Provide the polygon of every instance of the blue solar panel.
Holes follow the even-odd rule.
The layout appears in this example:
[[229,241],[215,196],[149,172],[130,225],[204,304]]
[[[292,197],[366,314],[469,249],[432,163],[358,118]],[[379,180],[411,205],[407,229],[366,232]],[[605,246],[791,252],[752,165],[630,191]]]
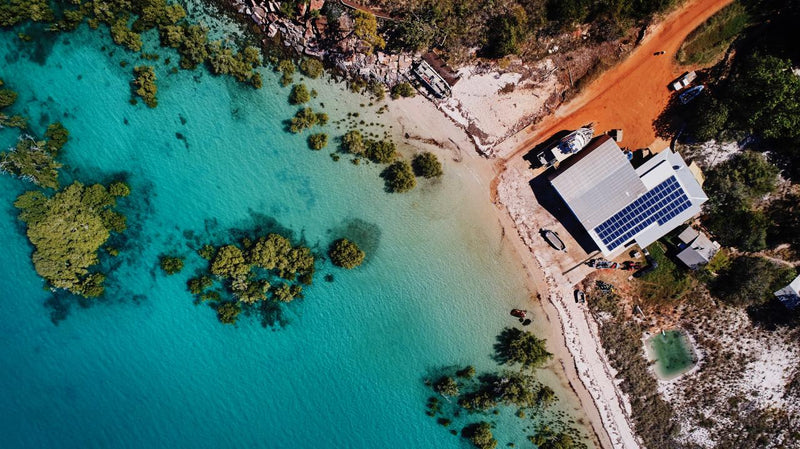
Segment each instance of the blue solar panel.
[[612,250],[626,242],[643,229],[655,222],[662,225],[690,207],[691,203],[675,177],[673,176],[658,185],[595,228],[595,232],[608,249]]

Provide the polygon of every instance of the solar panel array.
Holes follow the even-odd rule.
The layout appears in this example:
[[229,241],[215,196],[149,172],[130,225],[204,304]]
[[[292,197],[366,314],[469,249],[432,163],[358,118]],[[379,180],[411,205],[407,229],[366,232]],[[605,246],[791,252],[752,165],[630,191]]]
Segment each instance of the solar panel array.
[[606,247],[611,250],[621,245],[645,228],[655,222],[662,225],[690,207],[691,203],[675,176],[671,176],[598,226],[593,229]]

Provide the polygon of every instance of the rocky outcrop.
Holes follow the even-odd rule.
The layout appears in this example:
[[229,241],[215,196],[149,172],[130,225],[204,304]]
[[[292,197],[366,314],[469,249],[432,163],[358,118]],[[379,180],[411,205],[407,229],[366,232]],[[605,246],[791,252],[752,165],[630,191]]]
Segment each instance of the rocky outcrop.
[[297,17],[303,17],[295,20],[285,17],[281,12],[280,2],[260,0],[228,0],[232,8],[239,14],[252,21],[265,34],[264,45],[271,43],[266,39],[272,39],[278,36],[285,47],[298,56],[305,55],[323,60],[347,77],[378,81],[391,86],[405,80],[411,68],[413,54],[390,54],[378,51],[372,54],[370,47],[352,34],[352,20],[346,15],[342,15],[334,26],[328,23],[328,18],[323,15],[310,14],[310,11],[318,11],[324,6],[325,0],[314,0],[309,6],[307,11],[297,11]]

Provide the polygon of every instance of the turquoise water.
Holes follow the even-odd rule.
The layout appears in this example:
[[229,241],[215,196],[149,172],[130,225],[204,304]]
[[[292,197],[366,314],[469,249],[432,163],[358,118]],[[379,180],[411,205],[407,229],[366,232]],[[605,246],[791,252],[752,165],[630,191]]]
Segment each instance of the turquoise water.
[[649,343],[653,352],[653,355],[656,360],[656,370],[659,376],[667,378],[674,377],[684,372],[692,367],[695,363],[693,351],[690,343],[687,338],[681,330],[671,330],[654,336],[649,339]]
[[[514,324],[507,311],[528,301],[529,295],[489,208],[486,191],[454,162],[446,161],[443,181],[424,182],[409,195],[383,193],[378,167],[331,161],[327,151],[310,152],[303,137],[286,134],[282,121],[294,114],[274,75],[264,70],[265,88],[258,92],[200,71],[170,75],[158,64],[159,106],[155,109],[129,105],[130,67],[122,69],[118,61],[135,59],[112,45],[104,34],[85,28],[44,45],[19,52],[15,33],[0,33],[0,76],[21,95],[14,111],[27,114],[38,135],[50,121],[61,120],[72,135],[60,159],[66,164],[61,183],[76,178],[88,183],[124,175],[135,193],[120,205],[130,227],[108,282],[106,298],[82,305],[68,300],[54,300],[32,268],[30,249],[11,203],[29,185],[0,175],[0,233],[4,239],[0,285],[3,331],[0,335],[0,448],[270,447],[275,448],[460,448],[466,445],[423,414],[428,391],[421,380],[443,364],[473,364],[480,369],[492,369],[491,346],[503,326]],[[347,235],[361,244],[368,254],[365,265],[348,273],[321,262],[313,285],[305,290],[305,298],[285,307],[286,326],[270,330],[243,316],[236,327],[220,325],[209,307],[194,305],[184,283],[202,264],[192,251],[202,242],[231,240],[230,230],[256,227],[288,229],[318,252],[335,239]],[[313,82],[332,119],[340,118],[364,99],[344,97],[339,86]],[[187,268],[179,275],[166,277],[155,267],[161,253],[187,255]],[[542,371],[543,379],[559,393],[562,409],[577,414],[571,397],[553,372]],[[496,433],[501,444],[524,439],[522,429],[501,426]],[[5,147],[16,137],[15,130],[0,130],[0,141]],[[322,278],[333,272],[334,283]]]

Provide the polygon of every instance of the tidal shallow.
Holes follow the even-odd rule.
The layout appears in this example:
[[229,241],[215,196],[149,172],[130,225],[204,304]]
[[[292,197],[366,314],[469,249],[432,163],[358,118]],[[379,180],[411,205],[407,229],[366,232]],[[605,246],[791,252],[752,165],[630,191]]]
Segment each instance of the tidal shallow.
[[[134,194],[121,204],[129,222],[120,257],[112,261],[106,297],[82,305],[67,298],[54,299],[29,262],[31,250],[11,203],[31,185],[0,175],[0,233],[4,240],[0,278],[0,313],[4,318],[0,356],[0,382],[7,386],[0,398],[0,448],[82,447],[125,448],[157,447],[394,448],[459,448],[467,445],[423,413],[430,391],[421,382],[443,365],[472,364],[480,370],[497,369],[490,356],[496,334],[513,322],[507,310],[527,303],[530,294],[485,198],[487,194],[459,164],[446,160],[444,180],[422,182],[410,195],[385,194],[377,166],[354,166],[346,158],[334,163],[326,151],[310,152],[303,137],[287,133],[283,122],[295,112],[273,73],[263,69],[265,89],[256,91],[199,70],[171,75],[158,63],[159,105],[156,109],[129,105],[130,67],[120,68],[120,60],[135,62],[135,57],[113,46],[105,34],[82,27],[78,32],[30,44],[21,43],[14,32],[0,32],[0,76],[21,95],[13,110],[30,117],[33,130],[40,135],[49,122],[60,120],[72,134],[61,158],[65,165],[62,184],[76,178],[87,183],[124,175]],[[284,307],[285,325],[266,329],[255,319],[242,318],[236,327],[220,325],[209,307],[195,305],[184,283],[203,263],[193,252],[201,243],[231,240],[233,229],[285,230],[321,254],[338,237],[350,237],[368,251],[365,265],[348,273],[322,261],[305,298]],[[321,81],[313,83],[332,120],[342,118],[365,100],[340,94],[340,87]],[[552,371],[542,370],[541,377],[562,399],[555,409],[580,417],[571,394]],[[187,267],[180,275],[165,277],[157,267],[158,256],[166,252],[187,256]],[[499,445],[523,441],[527,431],[517,424],[497,427]],[[0,143],[7,147],[16,137],[16,130],[0,130]],[[340,135],[332,124],[324,130]],[[537,320],[531,330],[545,326]],[[333,273],[333,283],[322,279]]]

